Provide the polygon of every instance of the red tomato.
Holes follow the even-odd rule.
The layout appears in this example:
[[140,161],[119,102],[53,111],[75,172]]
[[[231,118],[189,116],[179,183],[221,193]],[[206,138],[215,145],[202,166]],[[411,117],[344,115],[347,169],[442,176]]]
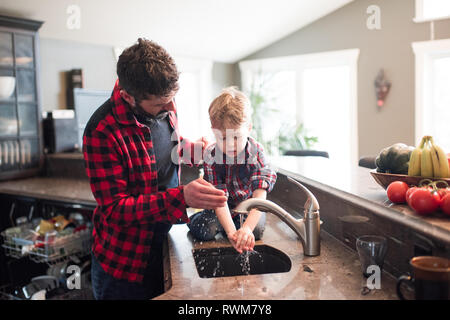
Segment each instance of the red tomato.
[[426,188],[419,188],[413,192],[410,196],[409,203],[410,207],[414,210],[419,214],[423,215],[427,215],[432,213],[438,209],[440,204],[440,196],[437,192],[433,192]]
[[406,201],[408,204],[409,206],[410,204],[410,198],[413,192],[419,189],[419,188],[415,186],[410,188],[409,188],[407,192],[406,193]]
[[445,214],[450,215],[450,193],[448,193],[442,198],[440,206],[442,210]]
[[450,193],[450,188],[441,188],[443,189],[438,189],[437,193],[438,192],[439,193],[441,200],[448,194]]
[[395,181],[390,184],[389,185],[387,189],[387,195],[390,201],[394,203],[405,203],[406,201],[406,194],[409,188],[409,187],[405,182],[399,181]]
[[442,201],[442,197],[439,193],[439,192],[434,191],[433,190],[432,195],[435,199],[435,201],[437,201],[438,205],[439,207]]

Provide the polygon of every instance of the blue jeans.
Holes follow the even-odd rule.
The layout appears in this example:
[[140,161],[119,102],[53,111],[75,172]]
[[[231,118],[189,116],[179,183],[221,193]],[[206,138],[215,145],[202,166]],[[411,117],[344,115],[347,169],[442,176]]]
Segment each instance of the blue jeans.
[[[225,232],[218,219],[214,211],[215,210],[203,210],[203,211],[196,213],[190,217],[190,221],[187,225],[193,237],[201,241],[206,241],[213,240],[218,233],[223,233],[226,238]],[[265,229],[266,213],[262,212],[261,216],[258,222],[253,231],[256,240],[262,239],[261,238]],[[236,229],[240,229],[240,218],[237,214],[233,219]],[[245,216],[244,222],[246,218]]]
[[154,226],[155,230],[150,255],[147,267],[145,271],[143,282],[130,282],[124,279],[119,279],[115,278],[111,275],[106,273],[94,255],[92,255],[91,274],[91,278],[93,293],[96,300],[147,300],[157,296],[164,292],[163,268],[163,243],[167,234],[171,227],[169,224],[158,223]]

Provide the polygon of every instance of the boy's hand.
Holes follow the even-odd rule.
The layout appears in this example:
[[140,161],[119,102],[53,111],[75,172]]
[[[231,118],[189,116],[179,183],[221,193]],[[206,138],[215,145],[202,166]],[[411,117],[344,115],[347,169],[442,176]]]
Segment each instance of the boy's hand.
[[227,236],[230,242],[237,252],[242,253],[242,249],[238,248],[237,245],[236,241],[237,237],[237,231],[232,232],[228,233],[227,232]]
[[255,244],[255,239],[252,231],[249,227],[245,226],[244,226],[237,230],[236,232],[234,236],[235,236],[236,247],[238,252],[242,253],[243,250],[248,251],[252,251]]

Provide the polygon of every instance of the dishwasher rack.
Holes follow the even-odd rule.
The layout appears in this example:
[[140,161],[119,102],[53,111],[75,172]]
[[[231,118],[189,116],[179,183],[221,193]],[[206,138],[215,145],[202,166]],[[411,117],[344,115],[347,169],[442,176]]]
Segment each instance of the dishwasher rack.
[[63,232],[45,236],[45,238],[39,237],[34,233],[31,222],[26,224],[4,230],[1,234],[3,241],[2,247],[4,248],[6,255],[15,258],[21,258],[27,256],[33,261],[39,263],[55,264],[65,260],[72,256],[77,256],[81,257],[90,253],[92,242],[92,228],[88,226],[79,230],[75,229],[72,233],[68,234]]

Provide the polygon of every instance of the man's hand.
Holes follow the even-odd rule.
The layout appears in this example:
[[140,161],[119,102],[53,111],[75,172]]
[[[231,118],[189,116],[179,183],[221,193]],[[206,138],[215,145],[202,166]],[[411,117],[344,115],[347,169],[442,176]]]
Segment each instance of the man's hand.
[[184,186],[184,197],[187,205],[190,207],[206,209],[213,209],[226,206],[227,198],[223,190],[216,189],[213,185],[206,181],[202,179],[197,179]]

